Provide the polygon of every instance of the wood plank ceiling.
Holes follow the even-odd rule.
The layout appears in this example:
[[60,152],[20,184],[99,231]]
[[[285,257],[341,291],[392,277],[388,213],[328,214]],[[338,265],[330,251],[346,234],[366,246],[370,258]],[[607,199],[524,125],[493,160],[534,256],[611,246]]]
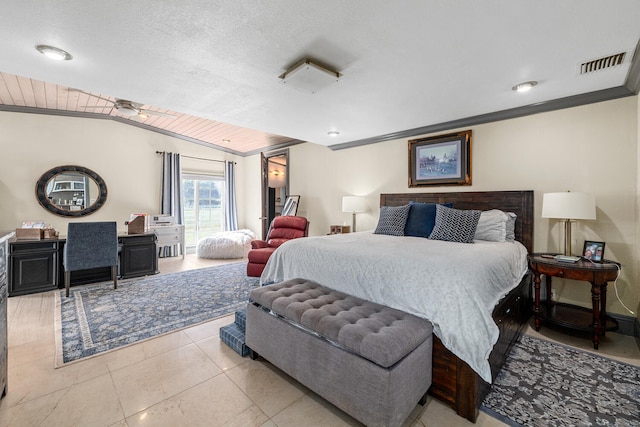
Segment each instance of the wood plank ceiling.
[[302,142],[295,139],[240,127],[217,121],[162,109],[147,105],[142,106],[142,113],[134,116],[125,116],[115,108],[116,98],[96,93],[86,93],[76,89],[6,73],[0,71],[0,110],[33,113],[55,114],[99,118],[108,118],[127,124],[140,127],[239,155],[248,155]]

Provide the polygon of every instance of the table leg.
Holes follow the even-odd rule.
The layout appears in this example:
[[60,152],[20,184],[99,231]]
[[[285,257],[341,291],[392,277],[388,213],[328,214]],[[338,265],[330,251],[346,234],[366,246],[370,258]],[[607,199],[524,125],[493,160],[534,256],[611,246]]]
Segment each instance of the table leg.
[[601,335],[605,335],[606,331],[607,321],[606,311],[607,291],[607,283],[600,286],[600,300],[601,298],[600,307],[601,305],[600,317],[602,325],[602,331]]
[[546,303],[548,307],[552,306],[554,303],[551,297],[552,295],[552,276],[548,275],[545,275],[546,291]]
[[535,273],[534,276],[534,322],[535,330],[539,332],[540,324],[540,317],[539,319],[540,311],[540,285],[541,281],[539,273]]
[[592,293],[592,304],[593,328],[594,332],[593,337],[593,343],[594,349],[598,349],[599,343],[599,338],[604,328],[600,325],[601,304],[601,286],[591,281],[592,287],[591,291]]

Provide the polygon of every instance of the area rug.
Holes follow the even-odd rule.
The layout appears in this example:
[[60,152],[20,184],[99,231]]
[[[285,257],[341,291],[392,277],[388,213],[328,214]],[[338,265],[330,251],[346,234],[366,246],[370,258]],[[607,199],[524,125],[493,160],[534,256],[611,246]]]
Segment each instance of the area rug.
[[229,314],[246,306],[251,289],[259,285],[259,278],[246,277],[246,261],[184,272],[118,281],[118,290],[113,290],[113,282],[71,288],[70,297],[64,297],[64,290],[56,293],[56,366],[127,345]]
[[640,426],[640,368],[559,344],[523,335],[514,346],[483,403],[482,410],[512,426]]

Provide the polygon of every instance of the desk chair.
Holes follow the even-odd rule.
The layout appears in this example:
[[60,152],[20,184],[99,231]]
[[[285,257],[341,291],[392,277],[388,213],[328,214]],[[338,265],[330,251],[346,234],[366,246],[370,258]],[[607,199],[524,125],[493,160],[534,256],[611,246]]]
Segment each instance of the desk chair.
[[111,266],[111,276],[114,283],[114,289],[117,289],[118,238],[116,222],[86,222],[82,223],[68,223],[66,242],[64,246],[63,259],[66,295],[69,296],[71,271],[75,271]]

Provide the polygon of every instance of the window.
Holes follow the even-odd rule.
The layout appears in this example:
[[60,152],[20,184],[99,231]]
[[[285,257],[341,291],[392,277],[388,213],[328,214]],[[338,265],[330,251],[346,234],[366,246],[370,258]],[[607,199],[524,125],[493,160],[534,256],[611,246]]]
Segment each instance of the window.
[[224,212],[223,199],[224,201],[224,181],[223,177],[201,175],[183,174],[183,197],[184,213],[185,235],[185,246],[193,248],[201,238],[209,236],[213,233],[223,230]]

